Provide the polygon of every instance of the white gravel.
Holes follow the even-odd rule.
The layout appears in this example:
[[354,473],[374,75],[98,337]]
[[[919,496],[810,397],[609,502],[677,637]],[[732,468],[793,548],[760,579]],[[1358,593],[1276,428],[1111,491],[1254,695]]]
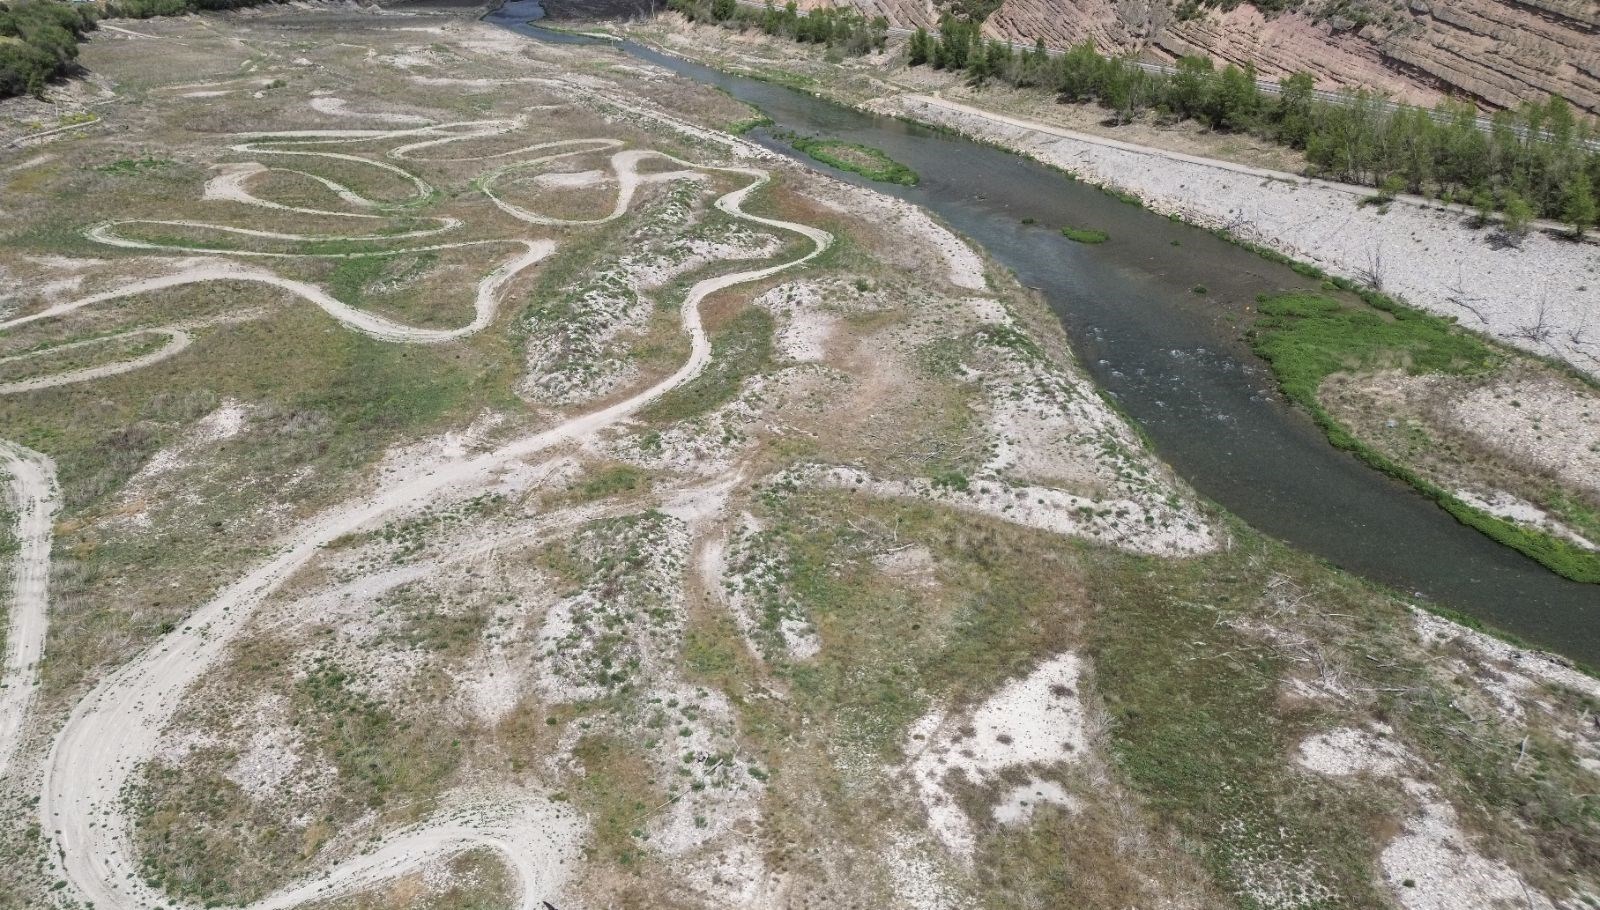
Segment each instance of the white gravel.
[[1393,731],[1383,725],[1376,725],[1370,730],[1342,727],[1307,737],[1300,744],[1297,757],[1298,763],[1308,770],[1328,776],[1343,777],[1366,774],[1382,777],[1394,777],[1411,760],[1408,752],[1392,739]]
[[1555,910],[1555,906],[1546,896],[1532,889],[1513,869],[1480,853],[1459,826],[1454,809],[1431,787],[1408,780],[1407,787],[1421,802],[1421,813],[1409,819],[1403,832],[1386,846],[1380,858],[1383,875],[1398,903],[1407,910]]

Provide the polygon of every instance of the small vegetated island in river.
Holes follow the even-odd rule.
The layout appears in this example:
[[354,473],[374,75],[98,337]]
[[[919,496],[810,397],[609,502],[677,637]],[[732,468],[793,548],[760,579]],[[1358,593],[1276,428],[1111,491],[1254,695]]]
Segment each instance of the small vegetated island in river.
[[1307,408],[1333,441],[1435,500],[1459,520],[1573,580],[1600,583],[1600,389],[1570,371],[1486,341],[1445,319],[1400,306],[1379,293],[1367,292],[1357,296],[1292,293],[1263,298],[1251,342],[1271,364],[1286,394]]
[[1067,226],[1061,229],[1062,235],[1075,242],[1086,244],[1100,244],[1109,239],[1109,235],[1104,231],[1096,229]]
[[870,180],[912,186],[918,183],[919,177],[914,170],[894,160],[879,149],[835,139],[824,139],[811,137],[789,136],[788,140],[796,149],[829,166],[856,173]]

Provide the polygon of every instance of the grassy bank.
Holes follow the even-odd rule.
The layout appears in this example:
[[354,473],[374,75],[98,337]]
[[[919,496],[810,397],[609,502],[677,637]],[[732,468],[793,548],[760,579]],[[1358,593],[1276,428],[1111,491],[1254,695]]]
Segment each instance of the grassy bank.
[[1391,303],[1382,310],[1369,304],[1377,295],[1368,295],[1368,305],[1307,293],[1290,293],[1260,299],[1261,317],[1248,335],[1253,347],[1271,365],[1285,393],[1307,409],[1335,446],[1351,451],[1376,468],[1406,482],[1441,506],[1459,521],[1532,558],[1564,577],[1581,582],[1600,583],[1600,554],[1474,508],[1417,472],[1374,449],[1333,418],[1320,403],[1318,392],[1328,375],[1399,367],[1412,374],[1485,375],[1499,368],[1507,356],[1478,338],[1454,327],[1450,321]]

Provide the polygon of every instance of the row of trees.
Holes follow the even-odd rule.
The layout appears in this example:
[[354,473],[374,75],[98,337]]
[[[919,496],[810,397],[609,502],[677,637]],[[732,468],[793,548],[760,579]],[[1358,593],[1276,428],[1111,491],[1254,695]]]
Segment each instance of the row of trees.
[[669,8],[682,14],[691,21],[712,23],[739,30],[756,29],[768,34],[806,43],[821,44],[848,54],[861,54],[883,49],[887,41],[888,20],[883,15],[868,19],[852,7],[819,8],[802,14],[793,0],[778,8],[769,0],[761,10],[741,5],[732,0],[669,0]]
[[1472,104],[1447,101],[1432,109],[1392,104],[1375,92],[1347,92],[1337,103],[1318,97],[1310,73],[1299,73],[1282,80],[1277,95],[1262,92],[1253,69],[1230,64],[1219,71],[1208,57],[1182,57],[1171,74],[1147,71],[1128,59],[1102,56],[1087,42],[1053,58],[1041,44],[1020,53],[1004,42],[983,39],[976,23],[947,18],[935,34],[921,28],[910,37],[907,51],[910,64],[962,71],[976,84],[995,78],[1017,86],[1035,86],[1055,93],[1062,102],[1101,104],[1121,123],[1151,111],[1169,117],[1199,121],[1213,130],[1251,133],[1303,150],[1311,166],[1324,177],[1379,187],[1386,196],[1406,191],[1518,214],[1525,208],[1536,216],[1564,220],[1580,231],[1596,223],[1595,189],[1600,186],[1600,153],[1591,146],[1596,137],[1594,125],[1577,117],[1559,96],[1496,114],[1490,131],[1480,130]]
[[200,10],[222,10],[254,5],[272,0],[110,0],[101,11],[93,4],[63,2],[59,0],[17,0],[11,3],[0,3],[0,98],[29,93],[40,97],[48,80],[72,71],[76,65],[78,46],[87,32],[94,29],[96,18],[146,18],[169,15],[179,15]]

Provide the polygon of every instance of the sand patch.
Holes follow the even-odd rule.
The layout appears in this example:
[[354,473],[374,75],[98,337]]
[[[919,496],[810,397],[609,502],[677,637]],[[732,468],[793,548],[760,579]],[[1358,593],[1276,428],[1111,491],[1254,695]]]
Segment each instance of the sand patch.
[[547,172],[539,174],[532,178],[533,182],[540,187],[559,189],[577,189],[597,187],[611,182],[612,178],[605,172],[598,170],[588,170],[584,171],[559,172]]
[[[1012,768],[1046,767],[1081,760],[1088,747],[1087,721],[1078,693],[1082,662],[1070,651],[1042,663],[1025,678],[1011,681],[965,717],[936,708],[911,726],[906,747],[915,789],[927,812],[930,829],[953,854],[970,857],[976,843],[973,822],[957,802],[951,785],[957,778],[982,787],[994,783],[999,773]],[[1008,808],[1019,797],[1009,790],[1001,802]],[[1054,791],[1039,787],[1040,795],[1051,796]],[[1005,810],[1015,814],[1021,807]]]
[[1370,730],[1342,727],[1307,737],[1299,744],[1296,759],[1302,767],[1319,774],[1335,777],[1347,777],[1364,774],[1382,777],[1395,777],[1411,760],[1408,752],[1391,738],[1393,731],[1383,725],[1376,725]]
[[1455,810],[1430,787],[1409,781],[1407,789],[1421,800],[1421,812],[1407,821],[1405,830],[1384,849],[1380,857],[1384,880],[1404,910],[1555,910],[1555,905],[1544,895],[1532,889],[1514,869],[1477,851],[1459,826]]

